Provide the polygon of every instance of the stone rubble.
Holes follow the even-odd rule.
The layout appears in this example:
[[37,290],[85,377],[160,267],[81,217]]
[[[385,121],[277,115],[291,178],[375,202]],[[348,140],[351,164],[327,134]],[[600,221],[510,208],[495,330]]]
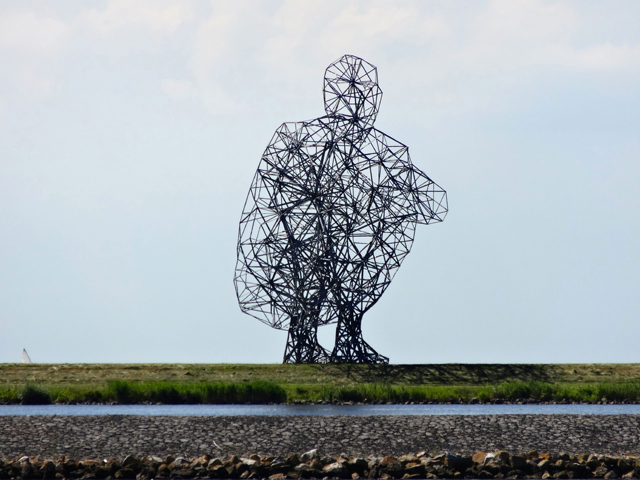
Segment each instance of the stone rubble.
[[477,452],[471,456],[447,452],[432,456],[425,452],[398,456],[348,458],[342,454],[336,457],[322,457],[314,450],[301,455],[291,454],[285,458],[253,454],[249,458],[229,457],[213,457],[205,455],[196,458],[147,456],[139,458],[129,455],[121,460],[115,458],[75,460],[63,456],[57,459],[25,456],[0,460],[0,479],[149,479],[153,478],[190,479],[210,478],[215,479],[353,479],[424,479],[447,478],[504,479],[539,478],[543,479],[640,478],[640,458],[636,456],[612,456],[584,453],[579,455],[540,453],[533,451],[513,455],[505,451],[489,452]]
[[20,454],[52,458],[123,458],[130,453],[138,458],[150,455],[166,456],[173,455],[196,458],[206,454],[227,457],[233,455],[248,458],[253,454],[285,457],[292,452],[306,452],[317,448],[317,454],[335,457],[344,453],[348,458],[386,455],[399,456],[409,452],[456,452],[468,455],[502,450],[512,453],[534,450],[542,452],[565,452],[575,455],[585,452],[597,452],[608,455],[640,454],[640,415],[510,415],[330,416],[216,416],[198,417],[126,416],[106,415],[102,416],[0,416],[0,458],[14,458]]
[[0,416],[0,463],[0,479],[15,478],[250,478],[457,478],[640,478],[640,415],[528,415],[462,416],[458,415],[388,416],[219,416],[199,417],[109,416]]

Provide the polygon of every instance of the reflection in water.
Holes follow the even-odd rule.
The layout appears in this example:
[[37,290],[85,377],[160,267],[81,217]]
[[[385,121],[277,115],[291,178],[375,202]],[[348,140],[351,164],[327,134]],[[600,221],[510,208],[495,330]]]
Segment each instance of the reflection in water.
[[578,414],[599,415],[640,414],[640,405],[587,405],[578,404],[574,405],[28,405],[0,405],[0,415],[143,415],[166,416],[197,416],[272,415],[494,415],[517,414]]

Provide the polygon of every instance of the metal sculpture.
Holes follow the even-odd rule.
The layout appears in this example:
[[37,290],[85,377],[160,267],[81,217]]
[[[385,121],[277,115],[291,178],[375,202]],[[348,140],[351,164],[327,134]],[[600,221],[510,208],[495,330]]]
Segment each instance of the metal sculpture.
[[[448,209],[446,192],[410,162],[408,147],[374,128],[382,94],[377,82],[377,68],[356,56],[345,55],[327,68],[324,80],[324,100],[326,115],[309,121],[281,124],[265,151],[251,185],[240,220],[236,272],[234,281],[241,310],[274,328],[289,330],[283,363],[388,363],[388,358],[377,353],[362,337],[361,318],[378,300],[390,283],[412,245],[416,225],[443,221]],[[317,338],[318,327],[337,322],[335,345],[331,354],[320,345]]]

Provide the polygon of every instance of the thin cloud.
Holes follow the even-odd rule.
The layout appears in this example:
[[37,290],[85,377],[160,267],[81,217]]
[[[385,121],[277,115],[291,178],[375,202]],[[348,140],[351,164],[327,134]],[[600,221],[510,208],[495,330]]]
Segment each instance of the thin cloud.
[[[106,58],[115,67],[128,57],[133,64],[144,58],[159,57],[149,62],[170,62],[170,71],[158,76],[157,90],[176,102],[189,98],[199,99],[214,113],[250,110],[257,90],[275,101],[289,99],[305,102],[316,83],[318,65],[324,66],[346,52],[364,56],[387,69],[384,84],[402,84],[407,90],[424,92],[415,102],[436,105],[458,102],[458,83],[531,69],[538,71],[560,66],[597,72],[636,69],[640,61],[640,44],[618,42],[605,38],[587,45],[583,40],[585,32],[594,26],[579,4],[529,0],[518,2],[497,0],[456,4],[436,2],[306,2],[286,1],[276,5],[257,2],[212,2],[205,4],[172,1],[110,2],[100,7],[84,6],[74,13],[37,15],[29,3],[22,3],[0,17],[0,59],[3,63],[1,101],[7,111],[15,101],[38,102],[69,80],[64,75],[76,59],[90,57]],[[402,71],[402,80],[393,78],[394,72]]]

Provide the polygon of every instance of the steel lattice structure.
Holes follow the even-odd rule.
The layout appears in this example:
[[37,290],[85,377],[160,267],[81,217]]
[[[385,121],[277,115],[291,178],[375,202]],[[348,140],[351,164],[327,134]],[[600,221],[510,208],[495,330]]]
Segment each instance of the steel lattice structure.
[[[378,354],[362,337],[361,325],[363,314],[374,305],[386,289],[412,246],[416,225],[443,221],[448,209],[446,192],[411,163],[408,147],[373,127],[383,94],[377,84],[377,68],[360,58],[346,54],[327,68],[324,81],[325,116],[308,121],[281,124],[263,155],[251,185],[240,220],[236,272],[234,281],[241,310],[274,328],[289,330],[283,363],[388,363],[388,358]],[[325,350],[317,340],[317,327],[337,322],[335,347],[332,352]]]

